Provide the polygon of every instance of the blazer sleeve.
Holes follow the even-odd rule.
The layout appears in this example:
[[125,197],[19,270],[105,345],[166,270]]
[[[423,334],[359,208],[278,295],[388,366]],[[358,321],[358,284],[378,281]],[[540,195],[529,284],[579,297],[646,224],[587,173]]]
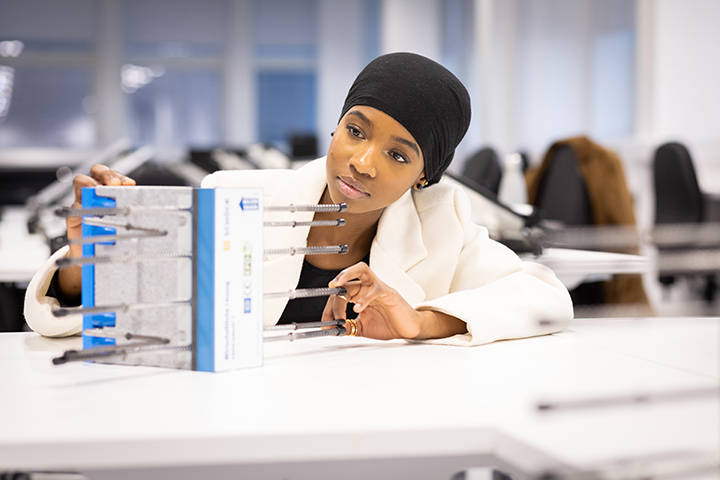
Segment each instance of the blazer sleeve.
[[24,304],[24,312],[25,320],[32,330],[41,335],[51,337],[64,337],[79,334],[82,329],[82,315],[70,315],[56,318],[52,313],[54,309],[60,306],[58,299],[47,296],[50,283],[57,269],[55,265],[57,259],[64,257],[69,252],[69,247],[65,246],[54,253],[36,273],[27,287]]
[[569,293],[551,269],[543,265],[523,261],[509,248],[489,238],[487,229],[473,223],[470,219],[469,205],[462,195],[456,195],[456,211],[464,233],[463,246],[457,261],[455,272],[449,294],[420,303],[416,308],[434,310],[459,318],[467,323],[468,333],[442,339],[426,340],[422,343],[433,343],[459,345],[473,345],[484,344],[500,340],[528,337],[547,334],[563,330],[573,318],[573,306]]

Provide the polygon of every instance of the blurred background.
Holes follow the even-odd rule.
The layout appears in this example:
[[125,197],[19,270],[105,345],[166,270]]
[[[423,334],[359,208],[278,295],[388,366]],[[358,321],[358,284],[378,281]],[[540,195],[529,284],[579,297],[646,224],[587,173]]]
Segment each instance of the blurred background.
[[[457,177],[469,176],[469,160],[483,150],[493,159],[497,181],[475,190],[506,203],[539,203],[538,195],[498,198],[502,174],[509,168],[508,158],[521,158],[523,178],[543,191],[537,172],[549,164],[552,144],[580,136],[615,156],[622,171],[620,191],[629,193],[632,220],[619,222],[641,232],[616,250],[643,254],[653,262],[642,274],[642,286],[653,314],[716,315],[717,245],[702,244],[703,258],[681,262],[683,268],[659,269],[657,242],[642,235],[660,223],[657,198],[677,191],[682,199],[669,202],[683,210],[702,208],[693,218],[676,217],[671,224],[714,223],[720,190],[720,65],[718,61],[720,1],[709,0],[0,0],[0,265],[0,301],[6,330],[22,328],[20,305],[29,276],[63,237],[59,227],[42,219],[45,207],[66,202],[71,177],[96,162],[117,163],[146,183],[197,185],[204,175],[219,168],[291,167],[325,153],[348,87],[364,65],[379,54],[408,50],[433,58],[454,72],[466,84],[473,100],[473,120],[449,173]],[[659,192],[658,148],[669,143],[680,145],[692,168],[693,194],[666,183]],[[599,220],[554,218],[548,205],[537,209],[546,219],[596,227]],[[607,251],[609,245],[589,245],[568,240],[568,246]],[[493,175],[484,170],[464,185],[482,183]],[[579,203],[567,192],[564,203]],[[695,207],[682,202],[694,195]],[[36,240],[38,251],[27,254]],[[697,254],[697,244],[686,249]]]

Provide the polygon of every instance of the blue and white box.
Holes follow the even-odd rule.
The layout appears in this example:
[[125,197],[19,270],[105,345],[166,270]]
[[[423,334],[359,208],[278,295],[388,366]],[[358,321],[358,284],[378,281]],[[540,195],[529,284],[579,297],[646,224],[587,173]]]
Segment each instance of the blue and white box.
[[[157,366],[217,372],[263,365],[263,198],[261,189],[166,187],[119,187],[101,186],[83,189],[83,208],[116,210],[106,215],[88,215],[83,217],[84,257],[96,257],[83,266],[83,308],[95,307],[93,312],[85,313],[83,323],[83,349],[119,347],[127,347],[128,354],[112,355],[94,361],[104,363]],[[164,339],[165,344],[133,351],[133,341],[126,337],[127,332],[139,337]],[[119,307],[102,311],[103,306]],[[104,238],[93,241],[99,234]]]
[[193,259],[194,283],[193,287],[194,369],[204,371],[222,371],[262,365],[263,339],[263,237],[262,232],[263,220],[262,189],[232,189],[220,188],[215,189],[199,189],[194,191],[194,255]]

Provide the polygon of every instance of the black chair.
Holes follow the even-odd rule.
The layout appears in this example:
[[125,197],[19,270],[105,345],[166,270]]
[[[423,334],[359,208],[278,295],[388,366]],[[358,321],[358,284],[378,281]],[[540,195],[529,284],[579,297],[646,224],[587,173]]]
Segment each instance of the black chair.
[[692,159],[688,150],[684,145],[676,142],[670,142],[662,145],[656,149],[653,166],[655,197],[655,224],[692,223],[699,223],[705,221],[705,202],[698,183]]
[[214,149],[202,149],[192,148],[189,152],[189,162],[209,173],[214,173],[214,172],[222,169],[213,156]]
[[[697,178],[692,158],[687,147],[679,142],[669,142],[659,146],[655,151],[653,165],[653,176],[655,196],[655,225],[685,224],[701,224],[709,220],[707,213],[709,198],[701,191]],[[714,274],[701,275],[702,284],[702,297],[710,303],[714,300],[717,290],[717,281]],[[679,245],[669,246],[658,245],[658,250],[661,255],[665,252],[692,251],[693,235],[689,232],[687,245]],[[660,273],[659,282],[666,287],[674,284],[678,275],[664,275]],[[692,278],[698,276],[690,271],[685,277]]]
[[301,160],[314,159],[318,157],[318,142],[317,135],[313,134],[308,134],[296,133],[290,136],[291,150],[291,158],[294,160]]
[[167,165],[154,161],[147,161],[127,174],[135,180],[137,185],[142,186],[193,186],[187,179],[182,177],[176,173]]
[[522,169],[523,173],[527,171],[530,167],[530,158],[528,153],[524,151],[520,151],[519,154],[521,158]]
[[[568,146],[561,146],[555,150],[548,167],[539,182],[536,196],[533,205],[543,219],[555,221],[567,226],[586,226],[594,224],[591,203],[585,181],[579,171],[578,161],[575,152]],[[584,282],[570,291],[571,297],[575,305],[593,305],[602,303],[603,297],[602,282]]]
[[484,147],[467,159],[462,172],[462,176],[475,183],[480,185],[490,192],[497,198],[502,174],[502,169],[498,155],[492,147]]
[[585,181],[580,174],[577,159],[573,150],[568,145],[557,148],[549,166],[539,183],[537,194],[533,203],[536,209],[541,212],[542,218],[560,222],[565,225],[581,226],[594,224],[591,204]]
[[19,332],[23,330],[25,323],[23,312],[23,307],[25,292],[25,288],[11,283],[0,283],[0,332]]

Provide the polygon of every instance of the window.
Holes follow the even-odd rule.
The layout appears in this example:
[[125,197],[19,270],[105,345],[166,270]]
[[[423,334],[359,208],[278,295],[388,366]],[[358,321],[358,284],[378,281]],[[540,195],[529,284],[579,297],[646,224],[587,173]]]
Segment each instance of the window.
[[317,103],[317,2],[313,0],[298,0],[290,2],[279,0],[254,0],[253,8],[253,54],[256,71],[258,141],[270,143],[289,153],[289,141],[294,134],[312,134],[316,131]]
[[96,134],[91,97],[91,73],[89,69],[64,67],[21,67],[15,68],[12,95],[5,119],[0,125],[0,144],[4,147],[43,147],[90,148],[94,146]]
[[635,10],[634,3],[621,0],[594,0],[590,2],[577,2],[565,0],[521,0],[518,5],[517,15],[516,112],[518,128],[517,138],[533,151],[544,150],[551,142],[568,136],[581,134],[588,135],[602,143],[633,135],[634,71],[635,40],[634,35]]
[[316,129],[316,75],[312,72],[268,72],[258,74],[259,105],[258,136],[263,141],[286,147],[285,143],[295,134],[313,134]]
[[212,147],[222,142],[222,58],[228,26],[227,15],[229,1],[224,0],[127,0],[123,4],[124,65],[122,69],[122,81],[128,107],[127,130],[135,146],[148,144],[164,147]]
[[147,84],[128,94],[129,110],[128,122],[130,137],[137,146],[149,144],[165,147],[176,146],[205,148],[210,148],[220,144],[221,118],[219,107],[221,103],[220,75],[218,71],[195,69],[188,70],[176,69],[163,70],[150,77]]
[[92,71],[92,56],[97,13],[96,4],[91,0],[70,0],[59,2],[52,0],[28,0],[18,1],[0,0],[0,67],[4,71],[0,99],[0,145],[4,148],[37,147],[86,148],[95,146],[96,130],[94,114]]

